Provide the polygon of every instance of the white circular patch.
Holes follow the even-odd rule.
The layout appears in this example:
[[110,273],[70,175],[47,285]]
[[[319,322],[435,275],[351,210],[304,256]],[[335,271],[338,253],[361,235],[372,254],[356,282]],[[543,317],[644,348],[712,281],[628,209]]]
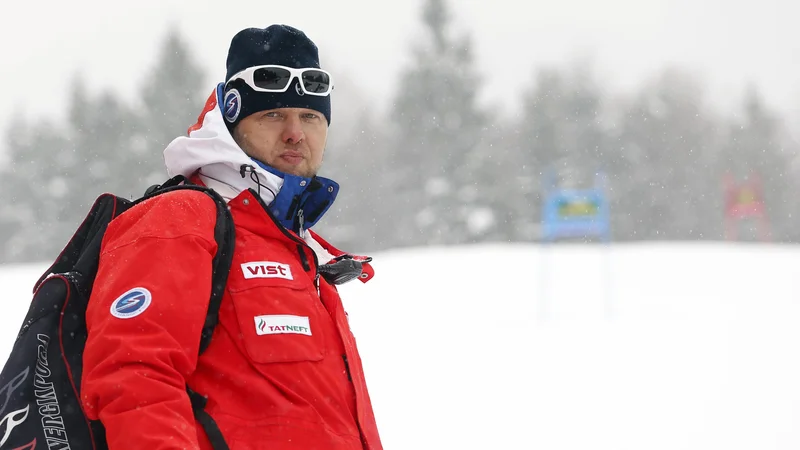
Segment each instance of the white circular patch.
[[241,96],[237,89],[232,89],[225,94],[223,108],[223,114],[226,120],[231,123],[235,122],[239,115],[241,111]]
[[150,291],[142,287],[138,287],[130,290],[122,295],[113,302],[110,309],[111,314],[116,317],[122,319],[127,319],[135,317],[143,313],[148,308],[151,303],[152,297]]

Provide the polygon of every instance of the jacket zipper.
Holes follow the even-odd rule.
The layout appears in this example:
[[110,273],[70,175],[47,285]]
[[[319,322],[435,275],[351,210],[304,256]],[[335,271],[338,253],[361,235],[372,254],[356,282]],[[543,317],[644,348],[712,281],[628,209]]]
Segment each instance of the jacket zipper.
[[298,228],[298,235],[303,239],[305,239],[304,218],[304,212],[302,208],[300,208],[297,213],[299,227]]
[[311,268],[310,268],[308,260],[303,249],[303,245],[298,243],[297,246],[297,250],[299,254],[301,261],[302,264],[305,271],[310,271]]
[[[280,224],[278,220],[273,215],[260,196],[251,187],[249,190],[257,200],[268,216],[282,233],[291,240],[297,243],[297,249],[299,253],[301,261],[305,270],[310,271],[308,259],[305,254],[304,247],[311,251],[315,266],[314,283],[318,293],[318,298],[320,293],[319,280],[320,276],[318,270],[319,262],[316,254],[305,241],[294,236]],[[342,356],[348,380],[353,385],[352,374],[346,352]],[[298,210],[298,218],[302,235],[304,235],[304,219],[302,209]],[[362,428],[360,423],[358,423],[359,431],[362,437],[362,441],[364,440]]]
[[352,383],[352,377],[351,372],[346,354],[343,354],[342,356],[344,363],[347,376],[348,377],[348,381]]
[[[268,215],[278,227],[287,236],[297,243],[297,249],[303,266],[306,271],[310,271],[309,263],[303,247],[310,248],[304,240],[296,238],[284,230],[284,227],[273,217],[268,208],[264,207]],[[297,213],[299,229],[298,234],[302,239],[305,235],[304,222],[304,210],[300,208]],[[352,385],[353,382],[352,375],[346,353],[345,352],[342,356],[348,380]],[[314,283],[318,296],[320,295],[319,278],[320,276],[318,270],[315,270]],[[312,254],[314,258],[315,268],[319,268],[318,258],[312,248]],[[258,195],[257,197],[263,206],[265,206]]]

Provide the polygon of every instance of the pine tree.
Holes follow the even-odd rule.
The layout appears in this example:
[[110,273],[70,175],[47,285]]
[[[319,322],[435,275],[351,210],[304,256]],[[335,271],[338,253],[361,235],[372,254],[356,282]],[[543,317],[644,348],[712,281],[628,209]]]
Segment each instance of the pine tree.
[[82,81],[76,81],[73,86],[68,118],[69,158],[62,161],[60,169],[69,182],[69,193],[75,204],[68,205],[79,221],[98,194],[105,192],[112,192],[122,196],[133,197],[140,195],[145,189],[128,181],[130,177],[136,178],[139,173],[136,166],[131,164],[131,157],[136,141],[140,138],[142,125],[135,111],[110,92],[102,92],[92,95]]
[[[796,235],[796,225],[792,219],[797,203],[793,194],[796,184],[792,170],[792,165],[798,156],[795,148],[789,146],[781,123],[776,114],[765,106],[758,91],[752,87],[746,94],[743,106],[743,117],[733,122],[730,127],[729,138],[722,153],[722,164],[725,175],[730,174],[736,182],[755,179],[762,187],[762,193],[765,201],[773,239],[785,241],[790,240]],[[751,236],[757,238],[759,234],[756,230],[752,230]]]
[[69,143],[63,130],[50,121],[42,121],[32,125],[21,119],[16,119],[8,128],[6,136],[6,146],[9,156],[9,163],[2,175],[2,187],[6,200],[0,209],[0,223],[4,232],[0,237],[0,254],[3,262],[28,262],[55,257],[56,242],[64,236],[72,219],[64,212],[67,208],[69,181],[60,169],[64,162],[77,163],[69,151]]
[[386,210],[381,212],[390,245],[448,244],[470,242],[486,233],[494,218],[485,209],[490,207],[485,186],[497,182],[483,178],[481,173],[487,154],[482,145],[482,134],[486,126],[486,118],[476,105],[480,82],[474,70],[472,46],[469,36],[453,37],[451,17],[444,0],[426,0],[423,9],[422,20],[424,41],[415,48],[413,64],[402,73],[390,120],[395,125],[391,161],[393,169],[386,177],[386,183],[397,201],[385,202]]
[[132,198],[140,196],[149,185],[163,180],[166,176],[161,153],[165,145],[174,137],[184,133],[202,108],[202,94],[198,91],[203,75],[188,58],[188,51],[175,33],[168,35],[160,58],[145,85],[143,97],[144,108],[134,108],[125,104],[110,92],[99,92],[83,83],[77,75],[71,90],[66,125],[58,125],[42,118],[30,123],[20,120],[12,124],[7,135],[7,146],[10,162],[2,181],[9,203],[0,208],[0,227],[4,232],[0,242],[4,261],[50,260],[55,258],[85,216],[94,199],[103,192],[111,192],[121,196]]
[[144,132],[132,150],[129,163],[135,168],[136,179],[129,180],[131,186],[149,185],[163,181],[166,175],[163,163],[163,150],[174,138],[186,134],[188,128],[195,123],[202,109],[205,100],[215,86],[206,84],[206,74],[195,60],[187,43],[177,30],[171,30],[164,39],[156,62],[146,78],[141,90],[143,107],[141,121]]
[[[322,174],[336,180],[341,186],[337,199],[323,221],[316,226],[319,231],[342,248],[347,248],[362,252],[369,252],[383,248],[387,230],[379,228],[380,219],[378,215],[387,201],[391,202],[392,195],[384,183],[384,174],[392,170],[387,160],[388,154],[385,136],[377,122],[375,113],[369,108],[364,108],[359,116],[345,118],[337,114],[339,126],[346,129],[348,134],[333,140],[329,139]],[[350,123],[340,123],[345,119]]]
[[593,187],[596,173],[605,171],[606,158],[612,157],[607,135],[601,122],[603,98],[589,71],[578,64],[569,69],[543,69],[536,74],[534,87],[523,95],[523,111],[518,122],[514,124],[518,150],[516,157],[518,188],[510,193],[515,199],[518,235],[516,239],[529,240],[533,239],[531,223],[538,224],[541,219],[541,205],[543,201],[543,187],[552,180],[558,187],[587,188]]
[[615,196],[612,205],[612,223],[617,238],[641,240],[683,240],[716,239],[721,237],[719,158],[718,152],[720,125],[705,106],[702,87],[691,77],[675,70],[667,70],[640,92],[625,112],[618,137],[620,155],[611,180]]

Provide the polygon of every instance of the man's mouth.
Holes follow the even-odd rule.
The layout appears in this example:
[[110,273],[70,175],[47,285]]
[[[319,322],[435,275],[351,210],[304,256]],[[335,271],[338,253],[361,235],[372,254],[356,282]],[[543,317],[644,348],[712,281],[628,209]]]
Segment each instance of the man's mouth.
[[300,154],[292,153],[284,153],[279,157],[283,160],[288,163],[292,165],[296,165],[301,163],[302,162],[304,158]]

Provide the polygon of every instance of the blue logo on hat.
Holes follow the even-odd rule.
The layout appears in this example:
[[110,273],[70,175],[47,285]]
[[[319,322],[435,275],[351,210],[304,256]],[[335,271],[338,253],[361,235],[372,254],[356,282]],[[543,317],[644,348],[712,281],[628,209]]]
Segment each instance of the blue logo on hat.
[[226,120],[231,123],[235,122],[239,115],[241,111],[241,98],[240,94],[237,89],[232,89],[225,94],[223,106],[223,114]]
[[110,310],[111,314],[117,318],[126,319],[135,317],[143,313],[149,306],[152,299],[151,293],[146,289],[142,287],[138,287],[130,290],[115,300],[112,304]]

